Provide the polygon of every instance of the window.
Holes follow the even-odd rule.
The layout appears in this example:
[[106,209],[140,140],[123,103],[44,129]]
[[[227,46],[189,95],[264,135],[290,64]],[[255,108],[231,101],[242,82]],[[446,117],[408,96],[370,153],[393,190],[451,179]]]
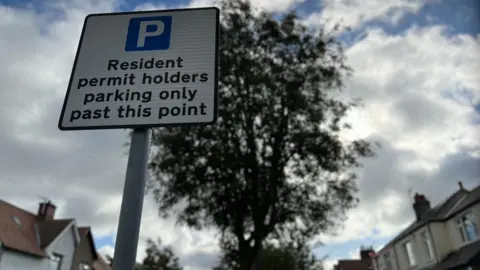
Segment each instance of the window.
[[60,270],[62,265],[62,260],[63,256],[58,254],[53,254],[53,255],[50,260],[51,261],[51,265],[50,270]]
[[476,222],[475,217],[471,212],[459,217],[461,218],[457,220],[457,227],[459,231],[461,239],[463,243],[468,243],[473,241],[477,239],[478,237],[478,228]]
[[392,263],[391,256],[390,252],[386,252],[384,255],[384,263],[385,267],[384,268],[385,270],[389,270],[393,269]]
[[429,233],[426,231],[421,234],[422,241],[427,255],[429,260],[434,258],[434,254],[432,240]]
[[416,265],[416,261],[415,254],[413,250],[413,246],[412,242],[409,241],[405,243],[404,246],[405,253],[408,260],[410,266],[412,266]]
[[15,222],[17,226],[21,226],[22,224],[20,218],[17,216],[12,216],[13,221]]

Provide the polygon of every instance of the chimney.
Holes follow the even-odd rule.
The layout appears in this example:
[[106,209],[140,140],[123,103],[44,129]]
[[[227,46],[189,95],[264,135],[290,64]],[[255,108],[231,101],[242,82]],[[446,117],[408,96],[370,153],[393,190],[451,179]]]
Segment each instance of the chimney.
[[362,246],[360,250],[360,259],[363,260],[370,260],[374,253],[373,247],[364,247]]
[[42,221],[45,220],[53,220],[54,218],[56,207],[56,206],[49,201],[45,202],[43,202],[39,204],[38,212],[37,215],[37,219]]
[[458,183],[460,190],[464,190],[463,182],[461,181],[458,182]]
[[430,202],[423,194],[416,193],[414,197],[414,202],[413,206],[416,216],[417,221],[421,219],[425,214],[426,213],[431,209]]

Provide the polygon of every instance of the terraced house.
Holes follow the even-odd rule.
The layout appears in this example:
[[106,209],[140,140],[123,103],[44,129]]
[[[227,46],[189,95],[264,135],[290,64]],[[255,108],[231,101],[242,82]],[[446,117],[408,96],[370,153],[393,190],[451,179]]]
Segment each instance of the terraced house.
[[445,200],[432,208],[429,201],[425,195],[416,193],[414,197],[413,209],[416,215],[416,220],[379,251],[374,258],[373,262],[375,270],[476,270],[480,270],[480,233],[479,229],[480,219],[480,186],[470,190],[464,188],[460,181],[458,190]]
[[31,213],[6,202],[0,199],[0,270],[107,270],[111,269],[96,251],[90,227],[77,227],[75,219],[54,219],[56,206],[49,202],[40,203],[37,214]]

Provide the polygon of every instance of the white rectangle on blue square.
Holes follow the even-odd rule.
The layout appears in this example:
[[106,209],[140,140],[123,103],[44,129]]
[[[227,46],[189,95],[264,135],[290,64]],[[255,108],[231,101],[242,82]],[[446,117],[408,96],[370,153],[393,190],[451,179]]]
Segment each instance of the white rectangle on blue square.
[[90,14],[85,20],[58,126],[62,130],[103,129],[172,126],[199,124],[215,124],[217,117],[219,22],[219,9],[212,7],[205,8],[97,14]]

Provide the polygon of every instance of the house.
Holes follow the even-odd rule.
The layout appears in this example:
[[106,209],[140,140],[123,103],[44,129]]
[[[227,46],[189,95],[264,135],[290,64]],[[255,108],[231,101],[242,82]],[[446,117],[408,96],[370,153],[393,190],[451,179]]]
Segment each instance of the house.
[[0,270],[105,270],[111,269],[98,254],[95,248],[90,228],[78,227],[74,219],[54,219],[56,207],[50,202],[40,202],[37,215],[0,200]]
[[340,260],[338,261],[337,265],[334,266],[334,270],[373,270],[372,261],[371,257],[374,253],[374,251],[372,247],[367,248],[365,247],[361,247],[360,252],[360,259]]
[[470,190],[464,188],[463,184],[459,181],[459,189],[442,202],[432,208],[429,201],[425,195],[416,193],[414,197],[413,209],[416,216],[416,220],[382,248],[374,257],[374,266],[376,270],[454,270],[480,270],[480,186]]

